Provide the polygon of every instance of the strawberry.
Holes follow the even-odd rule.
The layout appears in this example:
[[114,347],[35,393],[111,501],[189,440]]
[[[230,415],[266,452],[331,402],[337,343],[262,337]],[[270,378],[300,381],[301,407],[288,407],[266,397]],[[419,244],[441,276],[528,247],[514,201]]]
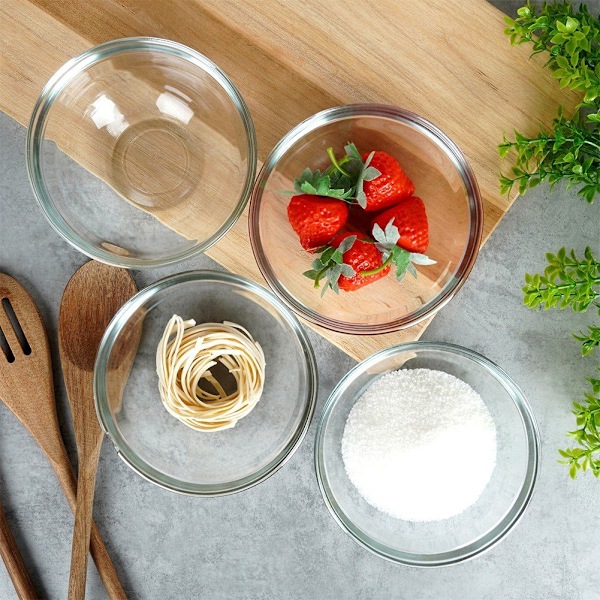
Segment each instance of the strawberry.
[[293,196],[287,208],[288,219],[293,229],[298,235],[303,248],[310,251],[321,247],[330,242],[345,224],[348,217],[348,206],[346,202],[330,198],[307,194]]
[[373,227],[376,223],[383,231],[390,222],[398,229],[400,236],[396,244],[410,252],[423,254],[426,251],[429,244],[429,230],[427,217],[425,207],[423,201],[419,198],[414,196],[400,202],[384,211],[376,217],[372,222]]
[[[362,188],[366,197],[366,203],[364,210],[370,212],[381,210],[411,196],[416,188],[395,158],[383,151],[375,151],[374,153],[363,153],[361,157],[364,163],[378,171],[380,175],[370,180],[365,179]],[[371,161],[367,160],[371,154]]]
[[[337,235],[331,242],[332,247],[339,248],[342,241],[352,235],[356,235],[357,239],[354,243],[347,251],[343,253],[343,262],[353,268],[355,275],[350,277],[343,274],[339,277],[338,284],[340,288],[346,291],[352,291],[374,282],[384,277],[389,273],[390,269],[389,265],[378,271],[383,262],[381,251],[377,249],[374,243],[362,241],[363,236],[358,232],[350,232]],[[368,274],[364,274],[364,272],[377,271],[376,273]]]
[[355,231],[338,234],[322,251],[320,257],[313,261],[312,269],[303,274],[315,281],[315,287],[319,287],[321,279],[326,275],[326,282],[322,294],[329,288],[333,289],[336,293],[341,289],[348,291],[352,291],[374,282],[386,276],[390,270],[390,265],[383,266],[382,254],[373,241],[365,241],[362,233]]
[[364,209],[357,204],[349,204],[349,213],[347,227],[354,230],[363,232],[363,237],[370,237],[372,229],[372,222],[374,218],[374,214],[365,212]]

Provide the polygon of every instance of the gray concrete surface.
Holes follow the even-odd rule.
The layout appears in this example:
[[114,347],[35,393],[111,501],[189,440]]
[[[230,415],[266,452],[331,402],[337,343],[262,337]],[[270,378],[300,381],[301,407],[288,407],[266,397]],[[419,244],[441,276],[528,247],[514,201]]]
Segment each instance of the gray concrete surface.
[[[136,476],[106,443],[101,456],[94,515],[130,597],[150,600],[200,598],[212,600],[254,599],[303,600],[387,599],[530,600],[597,600],[600,596],[600,482],[589,476],[570,481],[564,467],[556,463],[556,449],[566,444],[564,433],[573,426],[569,401],[580,397],[598,359],[580,357],[570,333],[581,328],[591,318],[569,312],[534,313],[521,306],[522,273],[543,268],[545,252],[564,245],[581,250],[589,243],[600,254],[599,203],[589,207],[572,193],[539,187],[517,202],[481,253],[467,284],[426,330],[425,339],[454,342],[479,351],[505,368],[525,391],[539,422],[543,443],[542,471],[531,507],[517,528],[497,547],[472,562],[436,570],[422,570],[391,564],[362,549],[338,527],[323,504],[313,469],[313,441],[319,411],[335,384],[354,362],[313,332],[309,332],[318,359],[320,387],[317,415],[301,448],[284,468],[261,485],[238,495],[216,499],[197,499],[168,493]],[[0,404],[0,486],[2,501],[37,588],[44,598],[66,598],[69,569],[72,517],[49,464],[19,422]],[[29,189],[24,164],[24,129],[0,113],[0,269],[19,277],[33,293],[48,326],[56,368],[57,363],[56,326],[60,297],[69,277],[87,259],[60,239],[46,223]],[[170,273],[191,268],[220,268],[207,258],[199,257],[173,268],[134,274],[140,287]],[[75,448],[64,389],[57,370],[55,379],[59,417],[71,453]],[[87,598],[106,598],[94,567],[90,566]],[[16,598],[6,571],[0,566],[0,599]],[[514,3],[497,1],[499,7],[513,8]]]

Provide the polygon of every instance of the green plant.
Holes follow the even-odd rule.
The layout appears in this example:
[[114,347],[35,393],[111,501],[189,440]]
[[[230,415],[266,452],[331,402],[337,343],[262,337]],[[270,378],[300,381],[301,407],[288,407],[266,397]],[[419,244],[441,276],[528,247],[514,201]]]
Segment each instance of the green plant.
[[533,55],[547,51],[548,59],[546,64],[561,86],[585,93],[580,110],[572,119],[567,119],[560,109],[551,131],[541,130],[532,138],[515,131],[514,141],[505,137],[498,149],[503,158],[513,149],[516,153],[515,164],[510,175],[501,175],[501,193],[509,193],[516,185],[520,194],[546,180],[552,185],[560,181],[566,181],[568,187],[579,185],[578,193],[591,203],[596,195],[600,193],[600,20],[590,15],[584,4],[577,11],[570,2],[542,4],[539,10],[530,3],[519,9],[517,19],[506,18],[507,26],[505,31],[513,45],[528,43],[533,45]]
[[585,405],[573,401],[573,412],[576,417],[577,429],[567,434],[578,442],[580,447],[558,450],[563,459],[558,461],[569,466],[570,477],[575,478],[579,470],[586,471],[590,469],[596,477],[600,477],[600,379],[588,378],[592,386],[592,392],[585,393]]
[[[582,258],[578,258],[574,251],[568,254],[563,246],[556,254],[546,254],[548,264],[543,274],[525,275],[526,284],[523,288],[524,302],[528,307],[545,309],[554,308],[563,309],[569,307],[576,312],[582,312],[594,307],[600,315],[600,263],[595,259],[591,249],[587,247]],[[568,434],[579,444],[578,448],[558,450],[563,458],[562,463],[569,465],[569,474],[574,478],[579,470],[591,470],[596,477],[600,477],[600,385],[600,379],[589,378],[593,393],[586,393],[584,403],[573,403],[578,428]],[[573,335],[581,344],[581,352],[583,356],[590,354],[600,345],[600,327],[589,325],[587,332]]]
[[[578,185],[577,193],[591,204],[600,192],[600,19],[592,16],[583,4],[576,9],[570,2],[545,3],[538,8],[529,3],[520,8],[516,19],[506,18],[506,32],[512,45],[531,43],[534,54],[547,53],[547,65],[560,85],[582,93],[583,97],[577,114],[568,120],[560,108],[551,130],[541,129],[533,138],[515,131],[513,141],[505,136],[498,149],[501,158],[513,153],[515,162],[510,174],[501,174],[500,191],[507,194],[516,186],[521,194],[545,180],[553,187],[559,180],[567,183],[567,189]],[[583,312],[594,306],[600,315],[600,265],[588,247],[580,260],[573,250],[568,254],[564,247],[556,254],[547,254],[548,264],[543,274],[525,275],[524,302],[530,308],[571,308],[577,312]],[[600,478],[600,434],[598,429],[600,417],[600,380],[590,378],[593,393],[586,393],[584,403],[573,402],[578,429],[568,434],[578,443],[578,447],[561,450],[562,462],[569,465],[569,474],[574,478],[579,470],[590,470]],[[600,346],[600,326],[588,325],[588,331],[573,335],[581,344],[582,355],[588,355]]]
[[523,289],[524,295],[524,303],[531,308],[540,307],[546,309],[557,307],[562,309],[570,306],[575,312],[585,312],[592,304],[600,309],[600,304],[597,300],[600,296],[600,262],[595,260],[590,247],[586,248],[582,259],[578,258],[573,250],[569,255],[563,246],[556,255],[549,253],[546,256],[548,263],[543,274],[529,275],[525,276],[526,285]]

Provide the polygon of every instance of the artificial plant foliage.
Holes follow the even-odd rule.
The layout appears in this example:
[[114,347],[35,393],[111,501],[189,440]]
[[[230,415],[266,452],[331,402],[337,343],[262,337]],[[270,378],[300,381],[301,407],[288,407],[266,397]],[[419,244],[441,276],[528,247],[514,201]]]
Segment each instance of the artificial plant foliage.
[[[515,131],[512,140],[506,136],[498,148],[501,157],[514,156],[514,163],[510,172],[500,176],[501,193],[510,193],[515,186],[521,194],[544,181],[552,185],[565,181],[567,188],[576,187],[578,194],[591,205],[600,192],[600,19],[591,15],[585,5],[574,6],[571,2],[544,3],[538,8],[529,2],[518,10],[516,19],[506,18],[507,27],[505,31],[513,45],[527,43],[532,45],[533,54],[543,53],[547,58],[546,64],[559,85],[581,93],[583,97],[577,113],[568,119],[560,108],[551,129],[542,129],[531,137]],[[543,273],[525,276],[524,302],[528,307],[542,309],[569,307],[576,312],[593,311],[600,315],[600,264],[595,258],[591,248],[587,247],[582,256],[562,248],[555,254],[546,254],[548,263]],[[575,478],[579,471],[589,471],[600,478],[600,379],[589,378],[593,391],[585,393],[583,400],[573,403],[577,428],[567,434],[577,443],[575,447],[559,450],[562,462],[568,465],[570,477]],[[591,355],[600,345],[600,327],[592,323],[585,329],[573,335],[580,344],[582,356]]]

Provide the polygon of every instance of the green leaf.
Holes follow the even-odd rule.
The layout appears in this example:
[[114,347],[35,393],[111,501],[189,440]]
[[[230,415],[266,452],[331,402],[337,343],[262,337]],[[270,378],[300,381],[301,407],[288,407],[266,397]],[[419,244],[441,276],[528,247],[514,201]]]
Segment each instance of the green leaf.
[[572,479],[574,479],[576,478],[577,470],[577,464],[576,462],[572,462],[569,470],[569,474]]
[[396,276],[399,281],[402,281],[405,273],[410,264],[410,253],[402,248],[396,246],[392,253],[392,260],[395,266],[396,272]]
[[[302,172],[301,177],[294,179],[294,193],[302,193],[312,195],[317,195],[325,197],[329,197],[340,200],[346,200],[350,198],[353,192],[353,187],[336,187],[339,180],[334,181],[332,177],[323,173],[319,170],[312,171],[308,168]],[[291,194],[287,191],[284,191],[285,194]]]
[[[367,204],[367,198],[363,188],[364,181],[370,181],[380,176],[382,174],[376,169],[369,166],[372,159],[375,153],[373,150],[362,165],[362,158],[361,160],[362,168],[360,169],[355,186],[357,201],[362,208],[366,208]],[[369,173],[370,179],[365,179],[366,173]],[[354,147],[354,149],[357,153],[356,147]]]
[[354,244],[357,238],[357,236],[356,235],[352,235],[347,237],[342,241],[338,247],[338,249],[339,253],[343,254],[350,250]]
[[354,143],[349,143],[343,147],[348,157],[351,158],[359,160],[360,160],[362,164],[362,157],[360,153]]
[[317,277],[319,273],[319,271],[315,270],[308,270],[303,273],[303,275],[313,280],[315,280]]
[[578,28],[579,24],[579,22],[575,19],[571,17],[568,17],[565,26],[566,31],[570,33],[572,33]]
[[364,181],[371,181],[375,179],[381,175],[381,172],[377,169],[375,167],[369,166],[364,170],[363,175],[362,177]]
[[568,31],[566,24],[562,23],[561,21],[557,20],[555,25],[557,30],[562,33],[567,33]]
[[410,253],[410,259],[414,264],[426,266],[436,264],[436,261],[431,259],[424,254],[414,253]]

